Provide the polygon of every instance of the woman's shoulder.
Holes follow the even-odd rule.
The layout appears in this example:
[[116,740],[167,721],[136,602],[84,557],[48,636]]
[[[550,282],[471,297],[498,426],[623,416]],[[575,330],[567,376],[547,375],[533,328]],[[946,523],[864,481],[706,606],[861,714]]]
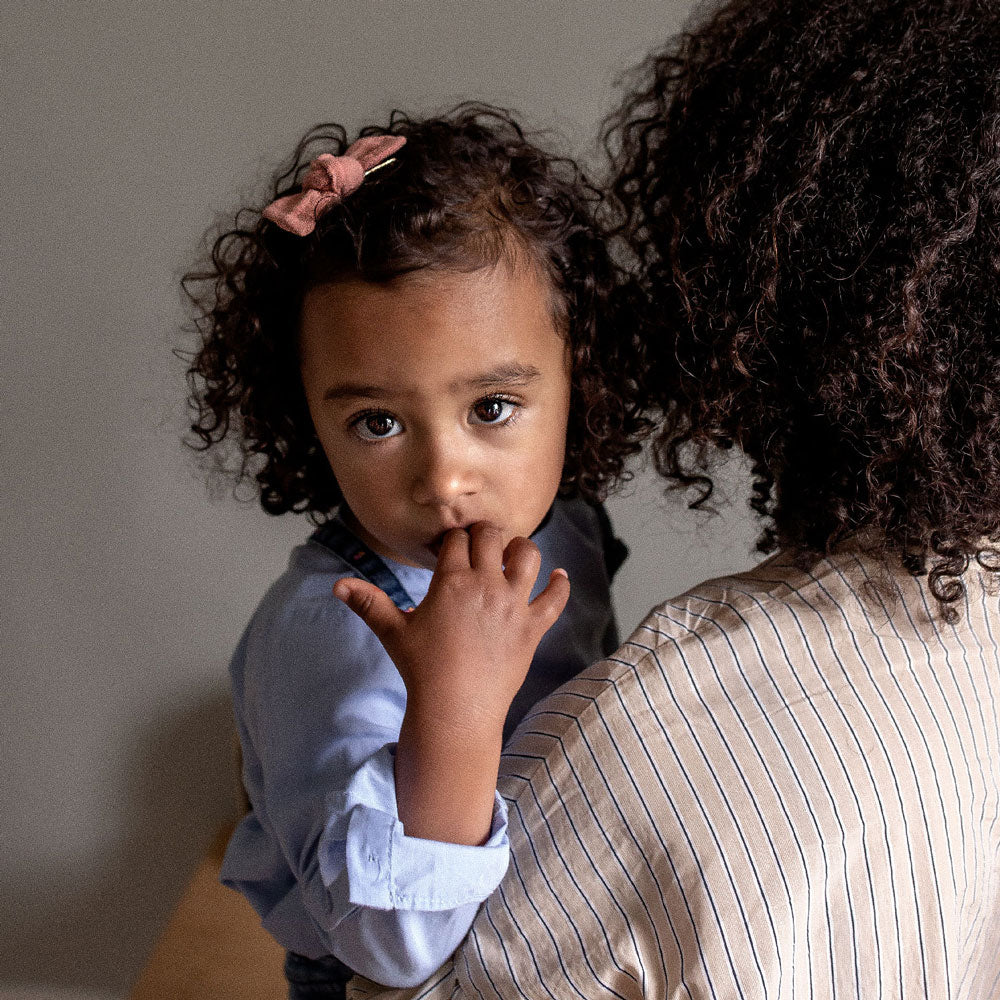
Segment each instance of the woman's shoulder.
[[725,668],[731,671],[752,658],[760,659],[804,624],[807,630],[815,625],[805,621],[805,610],[820,607],[823,591],[833,589],[826,573],[818,569],[811,574],[802,570],[782,552],[744,573],[717,577],[702,582],[679,595],[655,605],[614,654],[584,670],[558,693],[564,713],[576,717],[592,703],[594,712],[601,712],[606,704],[644,699],[650,687],[664,683],[687,694],[697,685],[694,680]]
[[707,579],[679,595],[654,606],[629,640],[644,646],[730,645],[736,638],[763,632],[773,634],[802,628],[835,627],[836,620],[852,614],[873,570],[848,555],[820,559],[806,566],[791,551],[781,550],[744,572]]
[[719,701],[735,690],[746,690],[758,683],[763,664],[792,632],[782,620],[785,609],[807,581],[784,559],[770,559],[747,573],[710,579],[655,607],[614,654],[582,671],[543,702],[524,720],[507,750],[504,793],[516,797],[528,783],[536,795],[538,783],[556,788],[588,769],[618,790],[644,768],[667,769],[674,744],[664,734],[698,732],[712,723]]
[[559,710],[572,719],[566,729],[578,728],[582,717],[621,716],[623,727],[631,728],[638,717],[659,726],[664,711],[692,720],[711,717],[717,701],[764,689],[795,696],[800,664],[814,661],[821,649],[832,663],[842,642],[871,628],[872,612],[864,604],[874,568],[850,554],[823,559],[805,568],[792,553],[781,551],[744,573],[715,577],[655,606],[614,654],[584,671],[560,692],[564,700]]

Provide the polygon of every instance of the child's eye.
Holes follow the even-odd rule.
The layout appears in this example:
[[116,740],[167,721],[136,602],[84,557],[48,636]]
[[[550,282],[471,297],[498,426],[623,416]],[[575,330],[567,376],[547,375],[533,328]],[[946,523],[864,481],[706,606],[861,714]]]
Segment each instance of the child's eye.
[[510,421],[521,404],[502,396],[490,396],[479,400],[473,405],[469,422],[483,424],[504,424]]
[[402,432],[402,428],[398,421],[390,414],[382,411],[372,411],[358,416],[351,423],[352,430],[362,439],[367,441],[380,440],[395,436]]

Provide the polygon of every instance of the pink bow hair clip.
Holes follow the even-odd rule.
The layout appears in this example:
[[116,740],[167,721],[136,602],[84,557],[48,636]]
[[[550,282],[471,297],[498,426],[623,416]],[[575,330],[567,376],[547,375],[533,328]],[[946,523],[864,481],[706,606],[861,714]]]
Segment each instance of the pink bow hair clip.
[[301,192],[278,198],[264,209],[263,216],[285,230],[300,236],[308,235],[314,230],[317,218],[330,206],[338,203],[355,191],[367,175],[391,161],[391,157],[407,142],[404,136],[378,135],[360,138],[349,146],[342,155],[322,154],[313,160],[302,184]]

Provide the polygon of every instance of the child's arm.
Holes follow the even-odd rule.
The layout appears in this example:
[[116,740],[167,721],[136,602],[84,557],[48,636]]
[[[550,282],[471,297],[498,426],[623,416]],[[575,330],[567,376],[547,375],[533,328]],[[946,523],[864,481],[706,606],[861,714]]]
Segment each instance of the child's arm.
[[465,531],[456,529],[445,537],[428,595],[415,611],[404,615],[377,587],[349,577],[336,582],[335,591],[376,634],[397,666],[406,687],[407,702],[395,759],[397,813],[408,836],[460,844],[481,844],[489,837],[505,715],[527,672],[541,637],[555,622],[569,598],[569,582],[565,573],[556,569],[544,590],[532,601],[529,596],[541,563],[537,547],[527,539],[515,538],[504,551],[498,529],[482,522]]
[[396,744],[405,709],[405,689],[397,669],[371,631],[330,594],[327,566],[272,588],[234,657],[233,694],[244,751],[244,776],[254,807],[233,836],[223,869],[224,883],[245,894],[261,915],[265,927],[288,949],[308,955],[333,954],[371,979],[398,987],[421,982],[451,953],[468,930],[479,904],[499,882],[508,864],[506,809],[498,797],[490,839],[481,848],[406,837],[397,816],[394,770]]

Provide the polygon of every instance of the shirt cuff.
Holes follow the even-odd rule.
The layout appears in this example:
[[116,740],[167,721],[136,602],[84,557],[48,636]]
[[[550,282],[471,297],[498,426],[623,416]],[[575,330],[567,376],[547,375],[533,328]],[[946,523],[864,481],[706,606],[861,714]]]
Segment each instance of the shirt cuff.
[[506,804],[496,792],[489,840],[479,847],[407,837],[399,820],[387,813],[361,806],[353,810],[349,825],[346,851],[350,903],[379,909],[448,910],[465,904],[482,902],[498,885],[506,871],[509,860]]
[[509,847],[506,803],[496,791],[489,839],[481,847],[449,843],[406,836],[396,813],[394,774],[394,747],[386,747],[372,757],[352,780],[341,804],[349,815],[344,846],[350,904],[385,910],[413,910],[442,911],[485,900],[504,877],[509,861]]

